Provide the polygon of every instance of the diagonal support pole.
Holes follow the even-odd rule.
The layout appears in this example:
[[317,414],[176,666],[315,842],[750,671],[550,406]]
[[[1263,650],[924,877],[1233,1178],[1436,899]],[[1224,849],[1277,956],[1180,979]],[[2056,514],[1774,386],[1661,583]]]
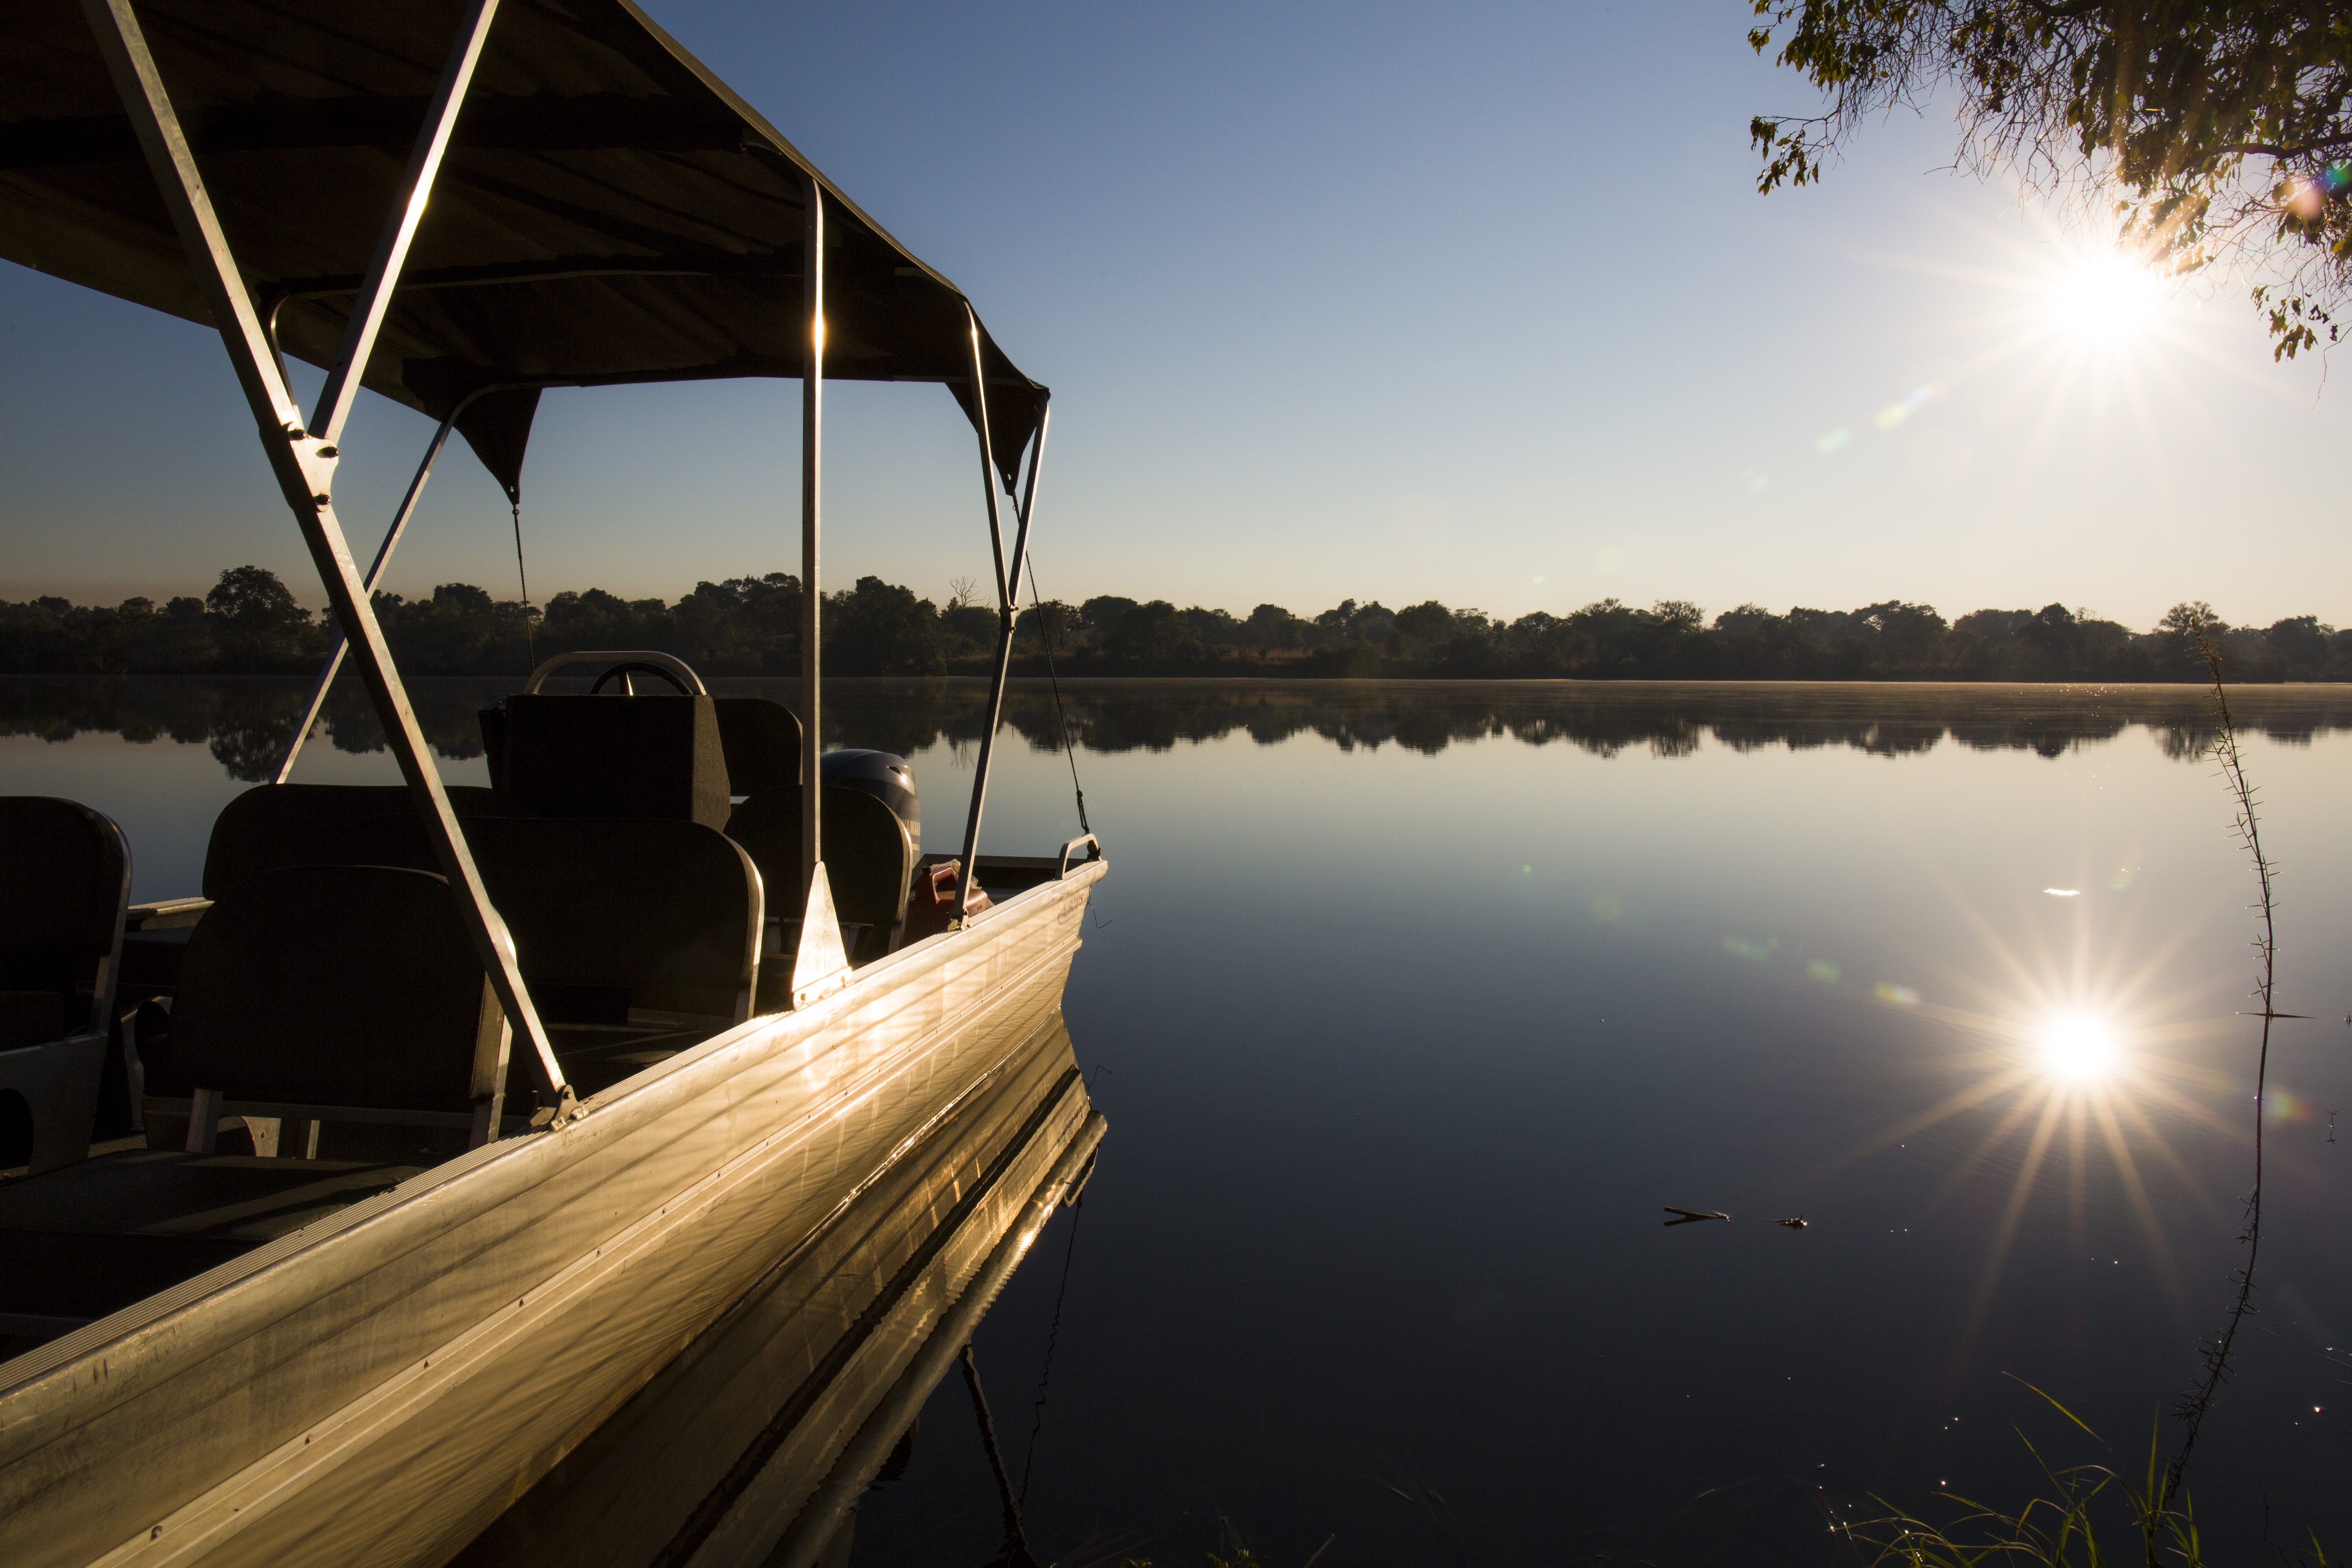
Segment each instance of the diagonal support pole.
[[308,429],[331,448],[340,441],[416,232],[498,8],[499,0],[473,0],[446,62],[404,176],[400,199],[388,216],[334,362],[330,367]]
[[1031,445],[1025,493],[1016,498],[1016,533],[1009,579],[1005,578],[997,496],[998,478],[992,458],[977,321],[971,317],[972,363],[983,475],[987,486],[992,534],[996,542],[1000,595],[1000,631],[986,717],[969,809],[952,923],[960,925],[967,916],[970,898],[978,882],[977,854],[986,792],[1007,682],[1017,616],[1016,585],[1025,560],[1050,415],[1050,405],[1041,417]]
[[[437,428],[396,511],[364,580],[363,589],[370,600],[387,566],[391,555],[413,515],[438,457],[453,429],[457,410],[454,410]],[[346,657],[350,644],[338,629],[312,692],[271,782],[278,784],[287,783]]]
[[[331,498],[338,455],[334,444],[303,427],[130,0],[83,0],[84,13],[180,237],[260,430],[265,453],[309,548],[339,623],[346,632],[391,744],[501,1008],[523,1042],[559,1126],[579,1112],[520,973],[510,932],[489,901],[351,554]],[[397,279],[390,271],[376,281],[387,292]],[[463,57],[467,77],[479,50]]]
[[[439,456],[461,415],[478,398],[490,394],[515,389],[515,384],[493,384],[466,395],[439,425],[398,508],[363,583],[370,600],[388,566],[389,560],[413,516]],[[271,782],[286,784],[347,655],[350,645],[339,628],[309,701]]]

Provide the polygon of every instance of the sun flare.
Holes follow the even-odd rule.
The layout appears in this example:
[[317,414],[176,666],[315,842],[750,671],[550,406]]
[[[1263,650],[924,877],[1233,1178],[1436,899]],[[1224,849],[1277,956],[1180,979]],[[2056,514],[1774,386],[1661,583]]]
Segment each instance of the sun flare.
[[2131,342],[2147,330],[2162,293],[2162,279],[2144,264],[2120,253],[2077,253],[2058,270],[2049,286],[2048,309],[2053,325],[2062,332],[2089,345],[2113,347]]
[[2053,1076],[2077,1081],[2104,1076],[2116,1061],[2115,1034],[2105,1021],[2091,1014],[2077,1012],[2059,1016],[2045,1026],[2040,1037],[2044,1066]]

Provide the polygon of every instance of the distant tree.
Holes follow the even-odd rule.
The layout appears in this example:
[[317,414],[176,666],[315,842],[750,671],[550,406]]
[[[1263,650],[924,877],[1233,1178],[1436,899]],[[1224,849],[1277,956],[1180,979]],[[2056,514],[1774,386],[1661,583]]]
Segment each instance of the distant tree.
[[224,571],[204,603],[221,657],[232,668],[247,670],[290,669],[318,659],[324,652],[324,640],[310,612],[298,604],[281,581],[268,570],[250,564]]
[[498,602],[480,587],[459,583],[438,585],[430,599],[410,603],[394,595],[378,593],[373,606],[401,667],[421,674],[485,674],[525,672],[530,659],[523,605],[518,601]]
[[2179,271],[2231,262],[2254,279],[2253,300],[2267,315],[2276,359],[2337,339],[2336,313],[2352,279],[2352,30],[2339,5],[2296,0],[1754,0],[1750,46],[1803,76],[1828,99],[1818,115],[1758,115],[1749,132],[1764,160],[1759,189],[1811,184],[1859,128],[1896,107],[1917,109],[1940,96],[1958,100],[1961,165],[2009,174],[2043,190],[2089,187],[2111,195],[2126,245]]
[[1321,647],[1352,643],[1387,645],[1396,635],[1396,614],[1374,600],[1361,605],[1350,597],[1313,617],[1305,639],[1312,646]]
[[2016,642],[2023,626],[2033,619],[2034,613],[2027,610],[1981,609],[1961,616],[1954,625],[1956,630],[1969,634],[1991,647],[2006,647]]
[[1023,654],[1033,657],[1050,654],[1055,659],[1068,658],[1077,652],[1081,634],[1082,616],[1076,607],[1057,600],[1044,600],[1034,605],[1016,621],[1016,646]]
[[[1166,600],[1155,600],[1129,609],[1110,632],[1104,649],[1114,661],[1132,666],[1163,666],[1191,662],[1201,657],[1202,647],[1196,628]],[[1087,601],[1089,615],[1097,601]]]
[[2322,624],[2315,615],[2279,619],[2262,634],[2266,648],[2285,662],[2289,678],[2308,680],[2328,678],[2336,634],[2334,627]]
[[1298,649],[1304,647],[1308,626],[1285,607],[1269,603],[1261,603],[1253,609],[1244,626],[1248,646],[1262,653]]
[[2210,636],[2225,633],[2231,628],[2217,616],[2208,602],[2197,600],[2175,603],[2158,622],[2157,629],[2160,634],[2185,638],[2201,628]]
[[1890,668],[1918,669],[1933,665],[1948,629],[1946,620],[1929,605],[1888,600],[1856,613],[1876,633],[1881,660]]
[[1105,642],[1125,616],[1139,606],[1139,601],[1118,595],[1101,595],[1084,601],[1079,609],[1085,628],[1098,646]]
[[1344,644],[1360,640],[1356,634],[1354,624],[1358,610],[1357,602],[1350,598],[1314,616],[1313,624],[1322,635],[1320,640],[1328,644]]
[[2034,614],[2018,631],[2018,640],[2036,657],[2035,673],[2049,679],[2063,679],[2079,671],[2083,636],[2075,616],[2063,605],[2053,603]]
[[114,612],[110,655],[102,661],[107,668],[133,672],[200,672],[216,664],[220,653],[202,600],[192,595],[174,596],[160,608],[144,596],[124,600]]
[[827,665],[839,674],[913,676],[944,674],[948,666],[941,644],[940,617],[930,601],[918,599],[911,590],[870,575],[857,579],[853,590],[826,596],[824,645]]
[[541,652],[600,648],[667,647],[674,638],[667,604],[657,599],[628,601],[602,589],[591,588],[583,592],[561,592],[547,601],[541,620],[547,636]]
[[1449,607],[1433,599],[1396,612],[1394,622],[1395,637],[1402,644],[1406,657],[1426,657],[1444,647],[1451,640],[1454,628],[1454,614]]

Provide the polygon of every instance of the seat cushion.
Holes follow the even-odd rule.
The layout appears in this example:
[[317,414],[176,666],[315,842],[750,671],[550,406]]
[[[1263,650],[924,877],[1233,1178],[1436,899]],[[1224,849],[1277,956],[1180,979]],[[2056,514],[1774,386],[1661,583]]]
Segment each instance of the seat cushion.
[[797,717],[781,704],[761,697],[722,696],[713,698],[731,794],[750,795],[768,789],[795,785],[801,781],[803,729]]
[[[94,961],[111,952],[129,890],[127,846],[116,824],[99,812],[71,801],[40,796],[0,796],[0,955],[27,952]],[[74,983],[89,984],[86,971]]]
[[639,818],[692,822],[719,830],[727,821],[730,786],[715,706],[709,696],[593,696],[535,693],[511,696],[506,702],[504,788],[507,797],[530,815],[554,818]]
[[[369,824],[386,814],[415,815],[416,806],[406,785],[329,785],[260,784],[235,797],[217,816],[209,840],[202,883],[204,897],[215,900],[259,875],[294,866],[356,864],[365,859],[363,836]],[[460,818],[517,815],[517,806],[478,786],[453,786],[446,790],[453,810]],[[429,854],[418,868],[432,868]]]
[[67,1032],[66,996],[55,991],[0,991],[0,1049],[10,1049],[61,1038]]
[[233,1100],[438,1111],[467,1111],[483,994],[483,973],[446,881],[436,874],[381,866],[308,866],[274,871],[252,879],[215,902],[193,934],[181,967],[170,1035],[156,1067],[160,1080],[223,1090]]

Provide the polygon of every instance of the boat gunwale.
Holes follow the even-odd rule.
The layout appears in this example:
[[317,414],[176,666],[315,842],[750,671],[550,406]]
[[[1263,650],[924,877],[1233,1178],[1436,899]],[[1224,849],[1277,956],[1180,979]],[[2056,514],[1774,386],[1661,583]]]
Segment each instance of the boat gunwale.
[[[354,1279],[432,1241],[467,1218],[499,1207],[693,1099],[722,1089],[747,1056],[772,1057],[803,1047],[845,1016],[1037,921],[1105,875],[1106,860],[1074,865],[1068,877],[1024,889],[968,924],[881,958],[856,972],[849,985],[805,1009],[751,1018],[590,1098],[589,1113],[562,1129],[490,1142],[105,1317],[16,1358],[24,1372],[0,1388],[0,1468],[179,1374],[178,1356],[156,1352],[169,1335],[194,1331],[188,1320],[199,1306],[211,1306],[211,1354],[259,1332],[320,1298],[316,1293],[290,1302],[271,1295],[259,1277],[286,1262],[366,1230],[386,1252],[347,1278]],[[729,1164],[799,1125],[777,1126],[729,1159]],[[112,1350],[135,1363],[118,1367]]]

